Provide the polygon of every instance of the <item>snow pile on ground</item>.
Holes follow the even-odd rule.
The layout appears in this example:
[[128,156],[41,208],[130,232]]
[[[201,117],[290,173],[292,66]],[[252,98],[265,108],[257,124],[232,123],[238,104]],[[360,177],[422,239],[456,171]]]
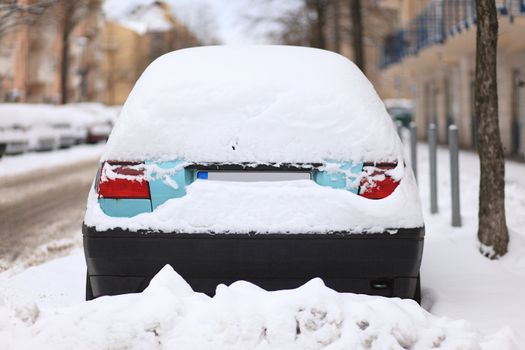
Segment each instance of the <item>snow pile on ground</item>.
[[334,189],[321,186],[310,180],[303,180],[272,182],[254,182],[250,183],[198,180],[187,187],[187,194],[181,198],[171,199],[157,208],[151,213],[145,213],[129,218],[110,217],[103,213],[97,201],[97,196],[94,189],[90,193],[85,221],[88,226],[95,226],[99,231],[117,227],[126,228],[132,231],[145,230],[158,230],[166,232],[201,233],[309,233],[342,232],[370,233],[383,232],[388,229],[423,227],[423,220],[416,186],[411,170],[407,169],[405,175],[393,194],[380,201],[371,200],[342,189]]
[[473,330],[467,322],[435,317],[423,310],[414,301],[350,294],[340,294],[324,286],[321,280],[315,279],[294,290],[267,292],[247,282],[237,282],[228,287],[219,285],[216,296],[212,298],[192,291],[190,287],[170,266],[160,271],[144,293],[102,298],[61,310],[39,309],[37,305],[0,306],[0,336],[6,349],[106,349],[110,348],[129,349],[366,349],[503,349],[518,349],[510,330],[503,330],[491,336],[483,336]]
[[309,48],[277,46],[217,46],[179,50],[162,56],[151,64],[137,82],[123,108],[119,119],[109,139],[107,151],[103,156],[104,160],[184,160],[192,162],[255,162],[259,163],[345,161],[402,161],[401,144],[383,104],[371,84],[358,68],[346,58],[333,52]]
[[439,214],[430,215],[428,151],[427,145],[420,144],[418,150],[419,165],[418,181],[426,228],[425,246],[421,271],[424,300],[422,305],[434,314],[457,318],[466,318],[477,326],[481,332],[490,332],[509,324],[523,337],[521,345],[525,349],[525,304],[523,300],[525,283],[525,164],[507,161],[505,167],[506,215],[510,238],[508,254],[496,261],[491,261],[481,255],[477,238],[478,193],[479,185],[479,160],[476,152],[462,151],[459,156],[462,227],[451,227],[451,208],[449,155],[447,148],[439,148],[437,156],[438,166],[438,194]]

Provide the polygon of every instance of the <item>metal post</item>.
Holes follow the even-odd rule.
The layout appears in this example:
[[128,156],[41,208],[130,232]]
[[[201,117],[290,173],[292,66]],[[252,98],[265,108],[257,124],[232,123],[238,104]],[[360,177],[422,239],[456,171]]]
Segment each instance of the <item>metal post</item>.
[[428,134],[429,156],[430,180],[430,210],[432,214],[437,213],[438,211],[437,188],[437,131],[435,123],[430,123],[428,127]]
[[461,227],[460,200],[460,192],[459,169],[459,159],[458,130],[456,126],[454,124],[450,125],[448,130],[449,136],[450,165],[451,177],[451,185],[452,217],[452,226],[457,227]]
[[411,122],[409,126],[410,136],[410,147],[411,165],[416,179],[417,181],[417,130],[415,122]]

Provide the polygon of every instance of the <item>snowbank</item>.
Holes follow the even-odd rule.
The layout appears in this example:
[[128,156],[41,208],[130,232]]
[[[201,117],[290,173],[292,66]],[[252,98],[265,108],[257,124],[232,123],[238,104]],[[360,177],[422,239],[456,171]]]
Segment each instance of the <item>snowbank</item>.
[[[100,144],[96,145],[81,145],[68,149],[56,150],[52,152],[40,153],[28,153],[16,156],[4,156],[0,162],[0,176],[10,176],[19,175],[37,170],[46,169],[67,165],[90,160],[94,162],[101,154],[105,145]],[[92,171],[95,173],[95,169]]]
[[36,304],[12,306],[0,305],[0,335],[5,349],[106,349],[110,348],[131,349],[345,349],[481,349],[518,349],[511,330],[505,329],[494,335],[484,336],[474,331],[467,322],[436,317],[423,310],[414,301],[361,295],[338,293],[326,287],[321,280],[315,279],[294,290],[267,292],[247,282],[240,281],[228,286],[218,285],[216,296],[212,298],[194,291],[171,267],[167,266],[157,274],[144,293],[101,298],[64,309],[41,310]]
[[373,161],[398,160],[402,155],[401,144],[383,104],[371,84],[357,67],[343,56],[327,51],[309,48],[277,46],[217,46],[179,50],[162,56],[152,63],[139,79],[123,107],[120,117],[108,142],[108,147],[103,160],[171,160],[180,159],[195,162],[322,162],[327,160],[346,161]]

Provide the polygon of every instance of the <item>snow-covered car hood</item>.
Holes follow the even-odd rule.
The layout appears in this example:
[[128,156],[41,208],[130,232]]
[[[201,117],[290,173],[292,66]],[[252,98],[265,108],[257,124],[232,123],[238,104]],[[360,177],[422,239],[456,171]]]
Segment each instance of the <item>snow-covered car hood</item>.
[[279,46],[216,46],[180,50],[161,56],[148,67],[136,84],[126,102],[109,140],[102,160],[164,160],[183,159],[194,162],[230,162],[281,163],[322,162],[328,159],[346,161],[374,161],[397,160],[401,155],[401,144],[383,104],[369,81],[355,65],[343,56],[319,49]]

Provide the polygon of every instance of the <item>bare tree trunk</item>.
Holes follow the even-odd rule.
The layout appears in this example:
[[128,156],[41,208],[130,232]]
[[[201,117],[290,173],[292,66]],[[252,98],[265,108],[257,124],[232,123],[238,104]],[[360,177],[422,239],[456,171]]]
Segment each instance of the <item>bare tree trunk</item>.
[[339,0],[334,0],[332,3],[333,16],[334,22],[333,21],[334,33],[334,51],[341,53],[341,34],[340,13],[340,7]]
[[478,150],[480,161],[480,185],[479,189],[478,238],[482,245],[480,249],[482,253],[490,259],[495,259],[506,254],[509,239],[505,215],[504,158],[499,129],[498,116],[497,73],[496,69],[498,25],[496,9],[494,0],[477,0],[476,10],[477,14],[476,72],[475,79],[475,111],[477,119],[478,143]]
[[60,94],[61,92],[60,101],[61,104],[66,104],[68,101],[69,65],[69,33],[70,35],[69,20],[66,12],[64,8],[64,16],[62,26],[62,35],[60,69]]
[[354,63],[365,73],[365,63],[363,43],[363,29],[361,11],[361,0],[350,0],[350,7],[352,23],[352,38],[354,53]]
[[314,41],[311,46],[322,49],[326,49],[325,31],[326,17],[326,13],[327,1],[323,0],[313,0],[313,4],[311,3],[316,15],[316,20],[313,29],[313,37]]

